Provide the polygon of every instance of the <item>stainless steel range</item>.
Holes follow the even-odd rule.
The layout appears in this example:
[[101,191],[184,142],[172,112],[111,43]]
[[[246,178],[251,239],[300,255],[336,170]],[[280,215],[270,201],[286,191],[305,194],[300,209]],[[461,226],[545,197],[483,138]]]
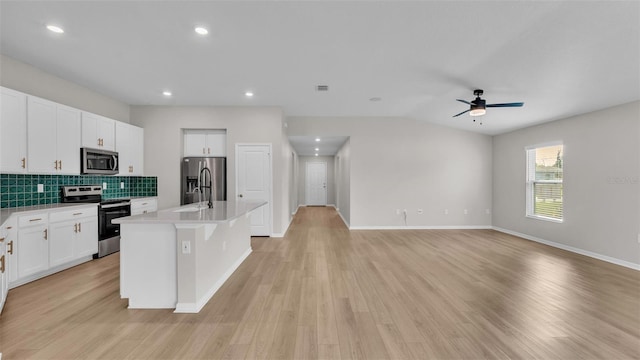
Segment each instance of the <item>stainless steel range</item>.
[[130,199],[116,199],[102,200],[102,189],[100,185],[80,185],[78,186],[62,186],[62,202],[67,203],[100,203],[98,210],[98,227],[99,231],[98,236],[98,253],[94,254],[94,258],[102,257],[119,251],[120,247],[120,225],[112,223],[112,220],[121,217],[130,216]]

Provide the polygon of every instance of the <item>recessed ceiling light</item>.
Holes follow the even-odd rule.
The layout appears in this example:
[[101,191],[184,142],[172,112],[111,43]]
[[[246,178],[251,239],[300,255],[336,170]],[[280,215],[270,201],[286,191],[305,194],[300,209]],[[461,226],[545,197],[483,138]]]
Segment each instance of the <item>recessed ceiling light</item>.
[[163,91],[162,95],[163,93],[163,95],[168,97],[171,96],[172,96],[172,92],[168,91]]
[[58,33],[64,33],[64,30],[61,28],[57,26],[53,25],[46,25],[47,29],[53,32]]
[[254,95],[254,93],[250,91],[246,91],[248,92],[245,92],[245,96],[248,97],[253,97]]
[[193,30],[195,30],[195,32],[201,35],[206,35],[208,34],[208,30],[206,28],[202,27],[197,27]]
[[315,148],[315,151],[319,151],[319,148]]
[[315,140],[316,142],[320,142],[322,140],[320,138],[316,138]]

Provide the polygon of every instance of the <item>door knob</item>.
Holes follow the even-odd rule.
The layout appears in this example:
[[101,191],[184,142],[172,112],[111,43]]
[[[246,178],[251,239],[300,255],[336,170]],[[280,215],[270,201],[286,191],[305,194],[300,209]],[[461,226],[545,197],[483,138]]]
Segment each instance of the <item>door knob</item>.
[[239,194],[238,197],[241,198],[244,196],[241,194]]

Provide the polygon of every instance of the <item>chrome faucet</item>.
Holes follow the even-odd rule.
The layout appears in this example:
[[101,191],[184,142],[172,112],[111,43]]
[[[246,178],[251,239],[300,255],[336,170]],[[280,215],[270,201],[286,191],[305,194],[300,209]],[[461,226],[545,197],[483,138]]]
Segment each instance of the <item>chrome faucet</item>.
[[[200,184],[200,189],[205,188],[207,188],[209,194],[208,198],[208,202],[207,204],[209,208],[213,208],[212,199],[212,175],[210,169],[207,167],[205,167],[201,169],[198,181]],[[209,179],[207,187],[203,184],[205,179],[206,179],[205,172],[209,174]],[[202,190],[199,191],[202,192]]]

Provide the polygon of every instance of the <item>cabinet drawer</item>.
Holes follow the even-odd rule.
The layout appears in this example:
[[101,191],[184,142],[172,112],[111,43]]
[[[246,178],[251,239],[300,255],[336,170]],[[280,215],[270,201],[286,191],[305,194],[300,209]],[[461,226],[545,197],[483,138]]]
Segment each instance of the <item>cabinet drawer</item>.
[[19,222],[18,220],[19,227],[25,227],[44,224],[47,224],[48,220],[48,215],[45,211],[45,213],[39,213],[28,215],[24,215],[19,217]]
[[81,208],[77,208],[61,211],[51,212],[49,216],[50,222],[55,222],[75,219],[87,217],[97,217],[97,206],[92,206],[90,207]]

